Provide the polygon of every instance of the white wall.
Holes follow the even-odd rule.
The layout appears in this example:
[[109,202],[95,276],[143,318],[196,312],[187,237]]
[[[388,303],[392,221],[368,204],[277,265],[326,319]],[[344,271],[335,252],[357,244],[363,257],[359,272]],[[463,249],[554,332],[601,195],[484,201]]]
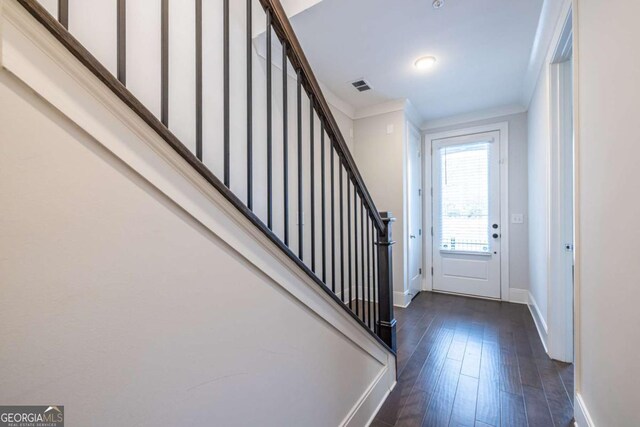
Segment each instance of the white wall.
[[[523,224],[509,224],[509,282],[511,288],[529,290],[529,261],[528,256],[529,226],[528,213],[527,156],[527,113],[519,113],[510,115],[461,123],[444,127],[428,128],[425,133],[434,133],[467,128],[508,121],[509,129],[509,217],[515,213],[524,214],[525,220]],[[426,220],[430,222],[430,216],[426,215]]]
[[354,155],[354,119],[346,113],[341,110],[337,107],[333,105],[329,101],[329,106],[341,132],[348,147],[350,152]]
[[[408,285],[406,280],[405,263],[405,242],[404,230],[405,195],[404,182],[406,170],[405,152],[405,126],[406,120],[404,110],[392,112],[354,120],[354,156],[359,169],[377,207],[381,211],[391,211],[396,219],[392,226],[393,237],[396,243],[393,247],[393,261],[394,303],[405,306],[404,296]],[[387,131],[391,125],[392,132]]]
[[640,2],[621,0],[603,2],[596,0],[579,0],[574,2],[577,19],[577,103],[578,122],[577,127],[579,200],[577,259],[577,387],[580,400],[588,411],[594,426],[640,426],[640,387],[640,366],[637,359],[640,346],[640,311],[637,304],[640,299],[640,255],[637,243],[640,239],[640,210],[638,168],[640,156],[640,125],[638,103],[640,96],[640,51],[629,43],[640,38]]
[[539,77],[529,109],[528,144],[529,217],[530,224],[529,243],[530,292],[545,323],[547,318],[547,308],[549,268],[548,262],[549,250],[549,173],[549,162],[551,138],[550,119],[550,108],[549,67],[544,67]]

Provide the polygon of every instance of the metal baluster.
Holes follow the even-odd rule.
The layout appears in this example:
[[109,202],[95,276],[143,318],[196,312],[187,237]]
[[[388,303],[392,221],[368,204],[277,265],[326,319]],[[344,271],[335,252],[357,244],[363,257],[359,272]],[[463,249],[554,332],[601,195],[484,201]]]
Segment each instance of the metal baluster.
[[302,187],[303,183],[302,152],[302,76],[299,68],[297,71],[297,114],[298,150],[298,205],[298,246],[299,258],[303,261],[303,236],[303,189]]
[[333,144],[331,141],[330,148],[330,167],[331,179],[330,183],[331,189],[331,254],[332,260],[331,264],[332,272],[331,271],[332,279],[331,281],[332,285],[332,290],[335,294],[335,290],[336,270],[335,265],[336,259],[335,254],[336,250],[335,227],[335,184],[334,186],[335,177],[334,166],[335,156],[333,148]]
[[64,28],[68,29],[69,19],[69,7],[68,0],[58,0],[58,20],[64,27]]
[[351,180],[349,174],[347,174],[347,229],[348,249],[347,253],[348,255],[348,269],[349,297],[348,304],[350,309],[352,309],[352,276],[352,245],[351,222]]
[[224,176],[223,181],[226,187],[230,187],[230,85],[229,81],[230,77],[230,38],[229,33],[230,29],[229,20],[229,0],[223,0],[223,99],[224,107],[223,130],[223,135],[224,147],[223,151],[224,163]]
[[169,123],[169,43],[168,36],[169,28],[169,0],[162,0],[161,5],[161,121],[168,129]]
[[340,210],[340,265],[341,281],[340,285],[341,291],[341,299],[344,304],[345,299],[344,286],[345,275],[344,262],[344,217],[343,194],[343,167],[341,157],[340,161],[339,182],[339,196],[340,202],[339,204]]
[[378,234],[377,229],[375,225],[372,231],[373,237],[373,252],[372,256],[373,266],[373,280],[374,286],[373,290],[374,308],[374,316],[373,320],[374,332],[379,336],[379,330],[377,322],[379,317],[379,294],[378,290],[379,286],[378,277],[378,273],[377,269],[378,263],[377,259],[378,255],[377,244],[378,246]]
[[202,48],[202,0],[196,0],[195,5],[195,21],[196,26],[195,37],[196,71],[196,157],[202,161],[203,157],[202,151],[203,139],[203,124],[202,120],[203,116],[202,71],[203,73]]
[[267,129],[267,225],[269,229],[273,229],[273,208],[272,203],[273,199],[272,176],[272,45],[271,12],[268,8],[266,11],[266,67],[267,107],[266,111]]
[[288,197],[289,193],[288,168],[289,170],[288,141],[288,73],[287,75],[288,64],[287,53],[288,49],[287,42],[283,40],[282,44],[283,96],[283,162],[284,208],[284,241],[285,245],[289,246],[289,202]]
[[253,31],[252,24],[253,20],[252,11],[252,0],[246,0],[246,64],[247,68],[246,72],[247,98],[247,184],[247,207],[253,211],[253,77],[252,67],[253,41]]
[[[364,203],[362,199],[360,199],[360,215],[361,219],[360,224],[360,238],[361,252],[360,250],[361,258],[361,267],[362,299],[364,304],[365,300],[365,257],[364,244],[365,240],[364,227]],[[364,305],[363,306],[362,318],[363,322],[366,320],[365,313]]]
[[371,294],[371,277],[372,273],[371,254],[371,233],[372,223],[371,219],[369,215],[367,215],[367,274],[367,292],[368,310],[367,323],[369,328],[371,329],[371,319],[372,315],[371,311],[372,307]]
[[355,314],[359,317],[359,294],[358,283],[359,281],[358,262],[358,214],[357,191],[354,183],[353,205],[354,211],[354,245],[355,253],[354,257],[355,289]]
[[[124,85],[126,85],[126,0],[117,0],[117,79]],[[196,1],[196,9],[197,11],[198,4],[201,0]]]
[[311,248],[311,269],[315,274],[316,259],[315,230],[315,175],[314,156],[315,152],[314,141],[314,99],[313,95],[309,95],[310,115],[309,119],[310,139],[310,152],[309,156],[310,160],[310,202]]
[[322,280],[325,284],[327,283],[326,274],[326,195],[325,191],[326,187],[325,164],[325,139],[324,122],[321,121],[321,210],[322,214],[321,227],[322,239],[321,243],[322,257]]

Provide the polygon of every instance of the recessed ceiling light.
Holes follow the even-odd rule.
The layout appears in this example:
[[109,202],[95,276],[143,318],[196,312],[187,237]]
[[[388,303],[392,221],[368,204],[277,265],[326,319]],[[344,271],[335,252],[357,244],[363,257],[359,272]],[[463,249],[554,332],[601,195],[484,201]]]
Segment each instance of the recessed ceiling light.
[[432,4],[434,9],[438,9],[442,7],[444,4],[444,0],[434,0]]
[[420,58],[416,60],[414,64],[417,69],[421,70],[425,70],[431,68],[435,65],[437,59],[433,56],[426,56]]

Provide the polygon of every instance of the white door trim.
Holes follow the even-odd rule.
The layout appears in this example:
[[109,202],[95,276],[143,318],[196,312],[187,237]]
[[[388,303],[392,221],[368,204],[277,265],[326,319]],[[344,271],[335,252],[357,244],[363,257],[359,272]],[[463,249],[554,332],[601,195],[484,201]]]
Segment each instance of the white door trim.
[[[401,300],[405,302],[405,307],[409,305],[412,299],[409,295],[410,293],[410,282],[411,278],[409,272],[409,217],[410,213],[409,192],[409,172],[408,168],[409,160],[409,149],[411,132],[415,132],[419,139],[419,144],[421,152],[421,160],[425,157],[424,145],[422,143],[422,135],[419,128],[407,119],[405,122],[405,134],[403,151],[405,170],[403,183],[404,187],[403,194],[405,194],[403,219],[404,247],[404,267],[406,288]],[[425,225],[425,212],[423,208],[421,214],[422,236],[423,243],[425,239],[424,223]],[[423,272],[421,281],[424,283],[427,270],[424,263],[424,252],[422,255],[423,260],[422,265]],[[421,161],[420,169],[421,180],[421,184],[424,184],[424,161]],[[424,201],[424,185],[421,186],[422,194],[422,198]],[[423,285],[420,290],[424,290]]]
[[[567,102],[570,95],[564,83],[568,76],[567,62],[572,56],[572,12],[570,8],[564,18],[563,26],[555,43],[555,50],[548,65],[549,69],[550,123],[551,130],[549,156],[549,187],[548,236],[549,246],[547,292],[548,311],[547,315],[548,331],[548,353],[551,358],[566,362],[573,363],[573,291],[573,283],[566,283],[564,243],[564,218],[569,208],[564,200],[565,178],[564,172],[567,153],[565,145],[568,107]],[[575,224],[575,206],[573,206],[574,218]],[[573,181],[575,182],[575,169]]]
[[[580,153],[581,139],[580,128],[579,95],[580,91],[579,66],[580,61],[579,48],[578,0],[566,0],[568,4],[568,9],[572,11],[572,27],[573,35],[572,39],[573,61],[573,93],[574,145],[574,292],[573,296],[574,300],[574,394],[580,408],[585,410],[583,414],[587,415],[586,420],[591,420],[579,392],[582,388],[581,339],[581,262],[581,212],[580,207],[581,183],[580,179],[581,171]],[[580,419],[581,412],[576,410],[576,419]]]
[[434,140],[495,131],[500,132],[500,197],[501,245],[501,300],[510,301],[509,292],[509,211],[508,164],[509,130],[508,121],[434,133],[425,133],[423,141],[423,183],[424,194],[428,194],[423,199],[423,228],[424,232],[423,247],[423,263],[425,271],[429,273],[424,275],[424,290],[433,291],[433,281],[430,273],[433,265],[432,242],[431,228],[433,221],[431,191],[432,187],[431,178],[432,146]]

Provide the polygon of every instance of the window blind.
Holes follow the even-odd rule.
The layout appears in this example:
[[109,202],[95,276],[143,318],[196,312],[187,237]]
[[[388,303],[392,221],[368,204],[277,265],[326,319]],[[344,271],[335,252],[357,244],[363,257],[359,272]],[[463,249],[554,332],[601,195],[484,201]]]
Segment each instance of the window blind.
[[441,250],[488,253],[489,249],[489,142],[476,142],[465,144],[440,148],[441,176],[441,208],[439,213],[441,226],[440,246]]

